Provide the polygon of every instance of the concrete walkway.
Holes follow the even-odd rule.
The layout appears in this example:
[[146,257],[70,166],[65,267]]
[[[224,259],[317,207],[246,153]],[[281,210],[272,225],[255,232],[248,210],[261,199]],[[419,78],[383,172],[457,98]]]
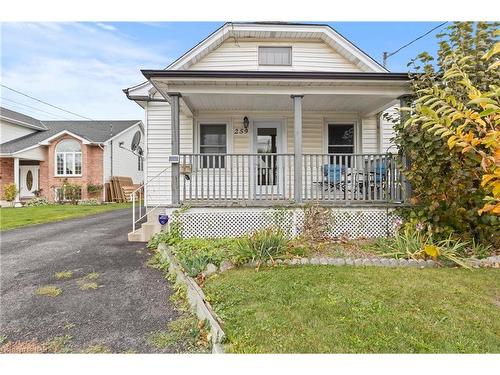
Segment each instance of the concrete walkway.
[[[130,209],[125,209],[61,222],[45,224],[1,232],[0,270],[1,274],[0,336],[6,336],[8,341],[25,341],[35,339],[39,342],[45,342],[56,337],[71,336],[66,345],[73,351],[80,351],[92,346],[102,346],[113,352],[156,352],[148,343],[147,337],[152,331],[165,330],[168,322],[178,316],[169,299],[172,291],[160,272],[144,265],[149,257],[144,244],[127,242],[127,233],[130,229]],[[35,295],[36,289],[48,285],[54,285],[62,290],[62,294],[55,297]],[[81,284],[86,281],[85,276],[93,272],[99,274],[93,282],[99,284],[97,289],[80,290]],[[55,280],[54,273],[70,270],[74,274],[69,279]]]

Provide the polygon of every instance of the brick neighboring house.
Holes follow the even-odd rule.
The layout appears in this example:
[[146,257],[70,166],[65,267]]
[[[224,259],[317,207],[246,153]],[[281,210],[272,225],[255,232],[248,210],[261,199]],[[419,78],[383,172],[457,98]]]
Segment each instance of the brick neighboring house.
[[[0,199],[4,201],[4,186],[14,182],[19,190],[15,201],[32,199],[37,194],[53,201],[65,198],[61,188],[65,180],[81,186],[81,199],[95,198],[102,201],[105,197],[104,192],[89,194],[86,187],[90,184],[103,185],[113,176],[130,176],[136,185],[143,182],[143,163],[142,156],[144,133],[142,122],[138,120],[106,121],[44,121],[4,108],[0,108]],[[133,142],[138,146],[133,153],[131,149]]]

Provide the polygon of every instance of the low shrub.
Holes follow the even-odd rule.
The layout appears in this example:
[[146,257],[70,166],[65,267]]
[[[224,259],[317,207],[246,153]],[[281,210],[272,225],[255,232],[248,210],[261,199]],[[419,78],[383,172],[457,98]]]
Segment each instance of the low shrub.
[[87,191],[90,195],[95,194],[102,192],[103,188],[103,185],[99,184],[88,183],[87,186]]
[[42,197],[36,197],[30,200],[25,203],[25,206],[30,207],[46,206],[51,204],[46,198]]
[[226,238],[220,239],[213,239],[189,238],[178,243],[175,248],[175,254],[179,262],[189,276],[195,277],[203,271],[210,262],[218,267],[223,260],[229,260],[233,257],[237,244],[235,239]]
[[3,197],[6,201],[10,202],[14,200],[18,191],[16,185],[12,183],[8,183],[10,184],[5,184],[3,188]]
[[171,246],[179,243],[182,239],[180,228],[172,223],[167,231],[162,231],[153,235],[149,241],[147,245],[147,249],[153,250],[157,249],[160,243],[164,243]]
[[446,264],[454,264],[465,268],[469,268],[465,258],[470,251],[470,243],[462,241],[451,236],[443,240],[436,240],[432,235],[419,230],[406,227],[402,230],[398,231],[393,238],[380,238],[375,240],[368,248],[380,256],[388,257],[410,259],[420,259],[431,258],[435,260],[439,260]]
[[282,257],[286,254],[288,249],[289,239],[285,234],[281,228],[276,227],[272,227],[263,230],[255,231],[252,235],[243,237],[237,240],[237,244],[233,258],[234,264],[243,264],[250,261],[254,262],[256,261],[259,265],[268,260],[274,261],[274,260]]
[[77,204],[80,205],[98,205],[102,204],[96,199],[87,199],[85,200],[79,200]]

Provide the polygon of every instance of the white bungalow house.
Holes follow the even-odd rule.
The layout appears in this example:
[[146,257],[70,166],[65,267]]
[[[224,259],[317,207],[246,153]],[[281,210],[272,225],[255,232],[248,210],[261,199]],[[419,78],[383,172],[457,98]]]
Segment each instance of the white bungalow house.
[[[171,215],[174,210],[183,205],[191,207],[182,216],[184,235],[216,237],[245,233],[270,224],[276,216],[273,207],[288,207],[295,231],[304,214],[298,208],[311,202],[332,207],[336,220],[333,232],[354,237],[384,235],[390,230],[389,214],[394,206],[406,203],[409,192],[391,152],[398,152],[391,144],[392,124],[384,120],[381,114],[399,104],[410,92],[408,74],[390,72],[328,25],[284,23],[226,23],[163,70],[141,70],[147,81],[124,90],[127,97],[145,109],[145,211],[135,216],[130,240],[144,241],[162,228],[158,221],[159,214]],[[141,227],[135,223],[144,215],[148,221]]]

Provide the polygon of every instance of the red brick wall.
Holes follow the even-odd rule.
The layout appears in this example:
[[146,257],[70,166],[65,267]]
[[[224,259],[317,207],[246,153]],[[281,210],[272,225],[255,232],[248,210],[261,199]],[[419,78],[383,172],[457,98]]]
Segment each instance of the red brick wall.
[[7,184],[15,182],[14,181],[14,159],[12,158],[0,158],[0,199],[3,200],[3,186]]
[[55,149],[58,143],[65,139],[75,139],[65,135],[51,142],[47,151],[48,155],[46,161],[40,164],[40,170],[41,186],[43,190],[43,195],[52,201],[55,199],[55,188],[63,185],[65,179],[67,178],[68,182],[81,185],[82,189],[82,199],[94,198],[102,200],[102,194],[98,194],[90,197],[87,192],[87,183],[103,185],[103,151],[100,147],[91,145],[81,144],[82,150],[82,176],[78,177],[73,177],[69,176],[59,177],[55,177]]

